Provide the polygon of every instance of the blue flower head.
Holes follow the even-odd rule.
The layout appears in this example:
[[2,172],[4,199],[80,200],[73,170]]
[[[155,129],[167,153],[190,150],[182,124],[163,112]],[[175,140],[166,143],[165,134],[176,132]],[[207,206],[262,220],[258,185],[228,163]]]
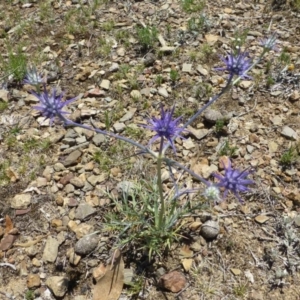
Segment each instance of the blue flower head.
[[225,172],[224,176],[219,174],[214,173],[213,176],[217,178],[219,181],[216,185],[217,187],[224,188],[224,198],[226,197],[229,191],[233,193],[238,199],[242,204],[243,202],[239,195],[239,192],[245,192],[250,190],[247,186],[248,185],[255,184],[253,180],[247,179],[247,177],[251,172],[246,169],[242,171],[235,169],[232,168],[230,159],[228,159],[227,167],[223,162],[224,166]]
[[239,48],[237,54],[232,53],[230,54],[225,58],[221,58],[222,60],[226,65],[227,66],[223,67],[215,68],[215,70],[220,71],[228,71],[231,77],[235,75],[236,75],[244,79],[247,78],[252,78],[246,74],[252,63],[252,59],[247,57],[249,56],[248,52],[241,52]]
[[182,117],[179,117],[175,119],[173,119],[174,107],[169,111],[165,111],[162,105],[161,107],[161,114],[160,118],[155,118],[149,119],[149,121],[150,125],[143,125],[143,127],[147,128],[156,132],[156,133],[152,139],[150,140],[149,144],[153,143],[155,140],[160,139],[165,139],[169,142],[173,149],[176,154],[176,151],[173,140],[174,137],[179,137],[183,138],[180,134],[183,130],[183,129],[179,127],[178,123]]
[[50,119],[50,126],[51,126],[55,117],[60,117],[65,114],[68,114],[68,112],[62,111],[63,107],[72,102],[76,100],[76,98],[71,99],[67,101],[62,102],[63,93],[56,95],[56,90],[54,87],[52,90],[52,94],[49,94],[46,88],[46,86],[44,83],[44,91],[40,93],[37,93],[33,91],[31,93],[39,99],[40,103],[40,105],[32,107],[34,108],[42,112],[42,113],[45,118],[46,119]]
[[45,82],[45,81],[42,77],[41,73],[38,73],[36,68],[35,66],[31,66],[27,68],[24,80],[23,79],[23,83],[33,85],[37,85]]

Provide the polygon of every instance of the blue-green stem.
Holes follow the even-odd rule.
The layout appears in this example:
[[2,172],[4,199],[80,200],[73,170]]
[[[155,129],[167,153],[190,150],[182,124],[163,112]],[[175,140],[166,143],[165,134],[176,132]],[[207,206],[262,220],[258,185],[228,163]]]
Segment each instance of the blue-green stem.
[[159,193],[160,203],[161,204],[159,212],[158,229],[160,230],[164,228],[165,218],[164,219],[165,211],[165,204],[163,195],[162,178],[162,173],[161,171],[163,159],[163,152],[162,154],[164,142],[164,140],[162,136],[160,143],[159,154],[157,158],[157,184]]

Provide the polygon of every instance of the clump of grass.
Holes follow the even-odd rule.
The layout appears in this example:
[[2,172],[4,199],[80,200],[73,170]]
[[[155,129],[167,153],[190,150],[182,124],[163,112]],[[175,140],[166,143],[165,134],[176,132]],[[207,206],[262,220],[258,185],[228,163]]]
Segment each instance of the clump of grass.
[[280,164],[286,167],[291,165],[296,162],[299,157],[299,149],[295,146],[291,146],[290,148],[283,153],[280,159]]
[[8,108],[8,103],[4,101],[0,100],[0,112],[2,112]]
[[219,155],[222,156],[234,157],[236,155],[238,148],[239,147],[233,146],[230,145],[228,140],[227,139],[219,151]]
[[21,82],[24,78],[26,73],[27,65],[27,59],[20,46],[17,50],[18,51],[14,52],[11,46],[8,46],[8,58],[5,60],[3,56],[0,57],[0,59],[2,66],[3,71],[6,77],[8,77],[12,76],[13,79],[17,82]]
[[198,12],[202,11],[204,8],[206,4],[207,3],[203,0],[181,0],[182,9],[187,13]]
[[174,85],[179,78],[179,72],[175,69],[172,68],[170,71],[170,80],[171,80]]
[[153,26],[147,26],[145,27],[136,27],[136,29],[137,39],[143,50],[147,50],[148,49],[153,48],[156,41],[157,40],[158,32],[157,28]]

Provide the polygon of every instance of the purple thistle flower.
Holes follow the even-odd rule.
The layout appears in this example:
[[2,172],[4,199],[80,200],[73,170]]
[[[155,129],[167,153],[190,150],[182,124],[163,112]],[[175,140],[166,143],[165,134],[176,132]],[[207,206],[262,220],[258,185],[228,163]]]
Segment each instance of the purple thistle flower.
[[221,188],[221,187],[225,189],[223,197],[225,198],[229,192],[227,191],[231,191],[238,199],[242,204],[243,202],[239,195],[239,192],[244,192],[249,191],[249,189],[246,185],[256,184],[251,180],[246,178],[251,172],[246,169],[242,171],[235,169],[232,168],[230,159],[228,159],[228,163],[227,167],[223,162],[225,172],[224,176],[219,174],[214,173],[213,176],[217,178],[219,181],[216,185],[216,186]]
[[40,103],[40,105],[32,107],[42,112],[43,116],[45,116],[45,119],[50,119],[50,126],[51,126],[55,117],[61,117],[63,116],[61,115],[68,114],[68,112],[62,111],[63,107],[72,102],[76,100],[78,98],[73,98],[69,100],[64,102],[62,101],[63,93],[56,95],[56,90],[54,87],[52,90],[52,95],[49,94],[46,88],[46,86],[44,83],[44,91],[39,94],[33,91],[31,93],[39,99]]
[[251,58],[247,58],[249,54],[247,53],[249,52],[241,52],[239,48],[237,55],[232,52],[233,53],[229,54],[226,58],[221,58],[221,60],[227,65],[224,67],[215,68],[215,70],[220,71],[227,71],[231,74],[229,75],[232,76],[236,75],[241,77],[242,78],[251,78],[250,76],[246,75],[246,73],[250,67],[252,63],[252,59]]
[[175,119],[172,119],[175,107],[175,106],[169,111],[165,111],[162,105],[161,107],[161,117],[159,118],[155,118],[149,119],[149,121],[150,125],[141,125],[144,127],[148,129],[152,130],[156,132],[155,136],[150,140],[149,144],[153,143],[155,140],[164,138],[168,140],[174,151],[176,154],[176,151],[173,140],[174,137],[179,137],[184,138],[179,134],[184,130],[178,126],[178,122],[182,117],[181,116]]
[[33,85],[37,85],[45,82],[45,81],[42,77],[41,73],[39,74],[35,66],[32,66],[27,69],[23,83]]

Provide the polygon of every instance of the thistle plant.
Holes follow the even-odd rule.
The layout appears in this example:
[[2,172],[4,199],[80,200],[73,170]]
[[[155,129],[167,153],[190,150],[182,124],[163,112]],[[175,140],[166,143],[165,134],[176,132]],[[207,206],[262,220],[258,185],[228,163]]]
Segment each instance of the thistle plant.
[[[148,125],[140,125],[146,129],[152,130],[155,134],[150,140],[147,147],[131,139],[107,130],[103,130],[69,120],[66,116],[69,112],[63,111],[65,107],[77,99],[75,98],[63,102],[64,93],[58,93],[55,88],[49,93],[45,82],[43,91],[35,91],[31,92],[39,99],[40,104],[34,107],[41,112],[44,117],[50,120],[50,125],[54,125],[57,118],[66,126],[78,127],[93,131],[129,143],[138,149],[137,155],[150,154],[155,161],[157,170],[156,178],[153,184],[157,188],[152,188],[140,199],[141,203],[139,207],[139,202],[134,200],[135,210],[132,222],[128,221],[129,215],[129,203],[123,210],[125,216],[121,223],[127,224],[122,234],[123,235],[131,225],[136,229],[135,233],[131,232],[133,239],[142,238],[146,243],[142,247],[147,248],[150,253],[160,251],[155,248],[163,244],[168,248],[171,244],[172,239],[177,237],[178,223],[184,214],[191,211],[188,200],[185,206],[180,207],[177,200],[181,196],[196,190],[185,189],[176,182],[173,175],[173,169],[180,170],[189,174],[204,185],[204,191],[201,195],[209,201],[216,203],[223,200],[231,192],[242,202],[241,194],[250,190],[248,186],[255,183],[247,177],[252,173],[247,169],[242,171],[237,168],[233,168],[230,159],[225,167],[224,175],[214,173],[212,175],[218,182],[207,181],[182,164],[168,157],[168,148],[171,147],[176,158],[175,138],[183,138],[183,132],[188,133],[187,127],[195,121],[201,113],[216,101],[242,78],[251,78],[247,73],[258,63],[275,42],[274,37],[264,43],[263,50],[259,57],[254,62],[249,56],[247,51],[242,52],[240,48],[236,53],[232,52],[225,58],[221,58],[226,66],[216,68],[217,71],[227,71],[229,75],[227,83],[218,94],[213,97],[188,120],[185,124],[181,125],[182,116],[174,117],[175,105],[169,111],[161,105],[159,117],[148,118]],[[173,194],[165,195],[163,190],[162,169],[164,165],[168,169],[174,184]],[[32,79],[28,74],[27,79],[39,84],[40,78],[37,76]],[[158,151],[154,151],[153,143],[158,142]],[[220,195],[220,190],[224,190],[223,198]],[[126,241],[133,240],[127,237]],[[149,200],[151,192],[153,197]],[[136,228],[132,225],[139,224]]]

